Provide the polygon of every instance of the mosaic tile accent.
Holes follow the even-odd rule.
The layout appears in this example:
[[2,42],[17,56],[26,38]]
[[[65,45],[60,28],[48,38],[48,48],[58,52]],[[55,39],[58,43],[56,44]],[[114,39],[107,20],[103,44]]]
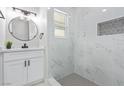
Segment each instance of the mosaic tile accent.
[[107,21],[100,23],[97,24],[97,34],[101,36],[102,35],[106,35],[119,34],[123,34],[124,32],[124,17],[119,17],[121,18],[118,18]]

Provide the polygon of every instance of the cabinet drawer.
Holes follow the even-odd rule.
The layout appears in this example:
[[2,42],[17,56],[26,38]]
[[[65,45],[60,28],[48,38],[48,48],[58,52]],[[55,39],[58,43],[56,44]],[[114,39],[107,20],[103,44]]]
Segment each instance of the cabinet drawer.
[[44,51],[27,51],[25,52],[14,52],[8,53],[4,53],[4,61],[8,61],[22,59],[32,58],[35,57],[44,56]]

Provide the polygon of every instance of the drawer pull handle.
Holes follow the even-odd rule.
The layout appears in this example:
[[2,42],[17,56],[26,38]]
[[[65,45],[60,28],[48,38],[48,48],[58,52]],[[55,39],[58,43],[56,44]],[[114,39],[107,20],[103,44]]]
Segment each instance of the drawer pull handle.
[[30,60],[28,60],[28,66],[30,66]]
[[24,62],[24,66],[26,67],[26,59]]

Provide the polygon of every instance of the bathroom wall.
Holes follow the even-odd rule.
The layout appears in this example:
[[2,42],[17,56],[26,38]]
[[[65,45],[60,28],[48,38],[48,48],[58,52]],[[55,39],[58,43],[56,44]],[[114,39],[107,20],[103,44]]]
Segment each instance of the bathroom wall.
[[8,27],[8,23],[14,18],[20,16],[24,16],[23,14],[18,12],[19,11],[12,11],[14,10],[10,7],[7,7],[6,10],[6,16],[5,14],[6,20],[6,34],[5,39],[7,40],[11,40],[13,42],[13,46],[11,47],[18,48],[22,48],[20,47],[24,44],[22,43],[27,43],[28,46],[32,48],[32,47],[36,47],[35,48],[40,46],[44,46],[44,37],[42,40],[39,38],[39,34],[42,32],[45,33],[46,29],[46,20],[45,22],[46,18],[47,11],[46,9],[48,8],[33,7],[18,7],[25,10],[27,10],[32,11],[36,13],[37,13],[37,14],[36,18],[35,16],[28,16],[30,19],[34,21],[38,28],[38,34],[36,38],[30,41],[21,41],[17,39],[14,38],[9,32]]
[[[4,44],[5,34],[5,21],[7,20],[0,18],[0,48],[2,48]],[[4,15],[5,13],[5,8],[1,7],[0,6],[0,10],[1,10]]]
[[77,8],[75,15],[75,28],[76,28],[74,32],[75,32],[74,41],[75,44],[74,49],[74,56],[75,68],[75,72],[88,79],[94,82],[99,85],[124,85],[124,34],[118,34],[108,35],[98,36],[97,33],[97,23],[98,23],[116,18],[123,17],[124,15],[124,8],[106,8],[108,10],[105,12],[101,12],[103,11],[101,10],[105,8],[92,8]]
[[[5,19],[0,18],[0,51],[1,49],[2,48],[3,48],[5,37]],[[2,73],[3,69],[2,66],[2,62],[0,62],[0,81],[0,85],[2,85],[2,79],[1,76],[2,78]],[[4,15],[5,13],[5,8],[1,7],[0,6],[0,10],[1,10]],[[0,61],[2,60],[2,56],[0,52]]]
[[72,38],[73,34],[72,32],[73,28],[74,27],[72,23],[73,23],[73,10],[72,8],[68,8],[64,7],[66,8],[56,8],[62,11],[67,12],[69,15],[69,30],[66,34],[68,35],[64,38],[56,38],[54,35],[54,23],[53,18],[54,8],[50,8],[48,11],[48,22],[47,20],[48,24],[47,26],[48,32],[48,56],[49,72],[49,78],[51,75],[56,78],[55,79],[59,80],[58,79],[62,78],[67,75],[73,73],[74,69],[73,60],[72,62],[73,54],[73,42]]

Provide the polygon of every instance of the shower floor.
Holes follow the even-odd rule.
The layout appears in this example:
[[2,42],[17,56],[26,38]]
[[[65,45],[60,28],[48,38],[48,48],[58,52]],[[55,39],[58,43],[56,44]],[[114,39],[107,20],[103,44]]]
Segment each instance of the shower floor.
[[57,81],[62,85],[65,86],[98,86],[96,84],[90,81],[85,78],[84,78],[77,74],[73,73],[74,74],[71,74]]

